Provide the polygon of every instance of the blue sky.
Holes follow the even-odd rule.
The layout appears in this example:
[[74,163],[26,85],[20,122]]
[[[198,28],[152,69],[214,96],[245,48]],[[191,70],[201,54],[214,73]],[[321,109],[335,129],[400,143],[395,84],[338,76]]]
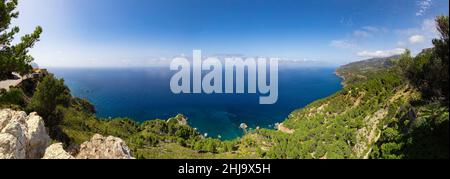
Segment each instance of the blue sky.
[[94,66],[137,66],[163,64],[174,56],[191,54],[193,49],[201,49],[206,55],[227,54],[239,54],[247,56],[256,56],[277,57],[298,62],[305,61],[337,65],[367,58],[386,56],[401,53],[405,47],[416,53],[424,48],[431,47],[431,39],[436,37],[433,18],[437,15],[443,14],[448,15],[449,0],[313,0],[309,1],[287,0],[116,0],[20,0],[19,10],[21,14],[15,24],[21,26],[22,33],[31,32],[36,25],[40,25],[45,29],[41,40],[31,52],[40,66],[60,66],[71,67]]

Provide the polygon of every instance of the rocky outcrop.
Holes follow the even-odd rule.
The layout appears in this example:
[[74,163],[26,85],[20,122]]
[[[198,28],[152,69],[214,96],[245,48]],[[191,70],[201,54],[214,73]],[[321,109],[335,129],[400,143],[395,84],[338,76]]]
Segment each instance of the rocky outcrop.
[[16,137],[10,134],[6,133],[0,133],[0,159],[15,159],[24,158],[25,156],[24,151],[18,148],[21,148],[17,146],[19,146],[18,141]]
[[295,133],[295,130],[287,128],[288,127],[285,127],[283,123],[276,125],[277,130],[282,132],[284,133],[291,134]]
[[122,139],[115,137],[110,136],[108,137],[104,137],[98,134],[95,134],[90,141],[83,143],[80,147],[79,152],[76,157],[78,159],[132,159],[129,148],[126,145]]
[[186,117],[183,115],[180,114],[176,116],[176,117],[168,119],[168,120],[165,122],[170,123],[181,125],[186,126],[188,125],[188,121],[187,117]]
[[45,151],[45,153],[43,159],[74,159],[74,157],[68,153],[63,149],[63,147],[62,143],[57,143],[48,147]]
[[104,137],[96,133],[91,139],[91,140],[86,142],[81,145],[78,154],[75,155],[75,157],[70,154],[63,149],[63,145],[60,143],[54,144],[48,147],[45,152],[43,159],[133,159],[128,148],[125,144],[122,139],[110,136],[108,137]]
[[46,149],[49,144],[51,140],[46,130],[44,122],[42,118],[35,113],[31,113],[28,117],[27,122],[28,129],[26,134],[28,141],[27,154],[27,158],[41,158],[46,150]]
[[44,153],[46,148],[50,142],[50,138],[47,133],[45,128],[43,119],[35,114],[34,112],[28,116],[25,112],[19,111],[14,111],[9,109],[0,110],[0,158],[7,159],[22,159],[29,158],[33,159],[42,157]]

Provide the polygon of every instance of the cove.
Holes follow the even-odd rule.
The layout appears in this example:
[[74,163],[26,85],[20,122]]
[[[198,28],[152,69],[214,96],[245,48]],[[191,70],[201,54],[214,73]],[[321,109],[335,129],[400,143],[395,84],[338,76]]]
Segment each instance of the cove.
[[169,67],[141,68],[57,68],[48,69],[60,78],[64,78],[74,96],[88,99],[95,105],[98,117],[105,118],[125,117],[140,122],[155,119],[167,119],[181,113],[188,117],[189,125],[197,129],[203,134],[207,133],[209,137],[225,139],[235,139],[244,133],[239,127],[240,123],[245,123],[251,128],[274,128],[274,124],[284,121],[292,111],[305,107],[312,102],[329,96],[341,89],[341,79],[334,74],[336,68],[313,67],[285,68],[280,65],[279,74],[279,95],[277,103],[270,105],[259,105],[259,94],[212,94],[208,95],[202,94],[173,94],[170,89],[169,81],[175,72],[170,71]]

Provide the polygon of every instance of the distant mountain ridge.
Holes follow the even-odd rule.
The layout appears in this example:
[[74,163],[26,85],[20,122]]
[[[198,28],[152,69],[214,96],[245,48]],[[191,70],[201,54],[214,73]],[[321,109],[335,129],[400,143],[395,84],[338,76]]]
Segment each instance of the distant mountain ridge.
[[360,70],[364,70],[365,68],[374,69],[382,69],[393,66],[395,64],[391,61],[394,59],[397,59],[401,56],[399,55],[395,55],[393,56],[382,58],[373,58],[365,60],[354,62],[344,65],[341,67],[340,68],[341,70],[351,68],[357,68]]
[[397,61],[400,57],[400,55],[396,55],[394,56],[383,58],[374,58],[366,60],[359,61],[347,64],[340,67],[336,70],[336,74],[342,78],[344,79],[343,84],[345,86],[350,83],[353,83],[357,81],[367,79],[368,73],[372,73],[389,68],[395,65],[395,61]]

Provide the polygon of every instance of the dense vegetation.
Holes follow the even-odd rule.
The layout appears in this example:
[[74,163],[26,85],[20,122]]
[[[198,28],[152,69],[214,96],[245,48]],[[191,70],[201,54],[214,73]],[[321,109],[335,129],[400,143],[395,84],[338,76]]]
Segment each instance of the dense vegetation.
[[[217,139],[206,138],[199,133],[193,127],[178,122],[187,119],[182,115],[178,115],[172,118],[165,120],[154,119],[140,124],[129,119],[100,119],[95,116],[95,108],[88,101],[71,96],[63,80],[56,79],[52,74],[41,79],[37,80],[36,90],[32,96],[28,96],[22,91],[27,91],[24,85],[12,89],[8,92],[4,92],[0,97],[0,104],[5,105],[1,108],[11,108],[19,110],[25,110],[29,112],[35,111],[43,117],[52,139],[56,141],[63,142],[68,149],[75,150],[78,145],[88,140],[95,134],[110,135],[119,137],[125,140],[137,158],[147,158],[164,157],[160,156],[163,148],[162,146],[170,146],[177,149],[174,153],[168,154],[165,157],[173,157],[184,158],[190,156],[182,156],[176,152],[183,150],[194,158],[206,157],[210,158],[219,153],[231,152],[236,150],[236,142],[232,141],[223,142]],[[29,79],[27,83],[31,83]]]
[[389,102],[397,97],[406,100],[407,96],[405,95],[410,89],[401,83],[394,71],[389,70],[367,76],[367,80],[349,85],[342,91],[326,99],[317,101],[303,109],[298,110],[292,113],[284,123],[285,126],[296,131],[292,134],[287,134],[271,131],[261,134],[273,144],[273,147],[264,154],[270,158],[364,158],[370,151],[370,146],[376,139],[380,132],[379,128],[382,120],[389,117],[397,109]]
[[394,57],[382,58],[375,58],[357,62],[354,62],[343,66],[338,69],[336,73],[343,78],[344,78],[344,85],[351,84],[362,80],[366,80],[369,76],[375,72],[383,71],[393,66],[395,62],[391,59],[396,59],[400,57],[401,56],[392,56]]
[[441,38],[433,40],[434,48],[424,50],[423,52],[412,58],[408,51],[399,61],[398,67],[407,81],[416,89],[420,91],[420,97],[412,100],[408,103],[403,105],[392,119],[388,120],[386,127],[371,156],[373,158],[449,158],[449,124],[448,77],[449,49],[448,45],[449,39],[449,20],[448,16],[441,16],[436,19],[438,29],[441,34]]
[[[67,150],[76,150],[80,143],[88,140],[96,133],[115,136],[124,139],[136,158],[292,158],[296,159],[339,158],[386,158],[390,159],[413,158],[449,158],[448,53],[448,17],[437,17],[437,25],[442,38],[433,40],[435,47],[424,51],[415,57],[408,52],[400,56],[367,60],[346,65],[337,70],[337,74],[344,78],[344,89],[329,97],[315,102],[302,109],[292,112],[282,125],[290,131],[263,129],[250,129],[240,138],[230,141],[223,141],[202,136],[197,130],[185,124],[186,117],[179,115],[166,120],[155,119],[142,123],[138,123],[129,119],[100,119],[95,116],[95,107],[86,100],[73,97],[62,79],[57,79],[51,74],[41,78],[27,79],[18,86],[8,91],[4,90],[0,91],[0,108],[11,108],[30,112],[35,111],[43,117],[52,139],[64,143]],[[13,72],[27,73],[32,59],[26,52],[38,40],[41,29],[37,29],[34,34],[24,37],[18,45],[10,45],[13,35],[18,32],[18,27],[6,32],[12,18],[17,18],[17,13],[13,11],[17,5],[17,0],[2,0],[0,4],[0,79],[5,78]]]
[[448,69],[448,17],[441,16],[436,19],[441,38],[433,40],[434,48],[425,50],[413,58],[409,51],[400,56],[372,59],[346,65],[337,70],[337,74],[343,77],[345,88],[340,92],[325,99],[316,101],[305,108],[293,112],[284,123],[285,127],[295,130],[293,134],[284,133],[279,131],[265,130],[257,132],[260,137],[269,147],[264,150],[258,150],[259,157],[272,158],[382,158],[391,159],[414,158],[449,158],[449,142]]

